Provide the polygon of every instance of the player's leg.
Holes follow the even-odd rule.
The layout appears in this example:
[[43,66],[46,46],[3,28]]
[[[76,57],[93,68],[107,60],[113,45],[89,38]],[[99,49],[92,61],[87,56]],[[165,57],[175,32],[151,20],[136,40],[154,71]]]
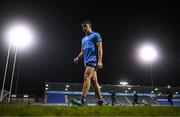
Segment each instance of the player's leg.
[[133,101],[133,106],[135,106],[135,98]]
[[170,98],[168,98],[168,101],[172,107],[173,104],[172,99]]
[[71,102],[76,105],[80,106],[85,105],[85,98],[87,95],[91,84],[90,84],[92,76],[93,76],[95,69],[95,68],[87,66],[84,73],[84,82],[82,90],[82,93],[80,97],[78,98],[80,99],[72,99]]
[[86,97],[90,87],[91,83],[91,79],[95,71],[95,68],[87,66],[85,70],[84,77],[84,82],[82,92],[82,96]]
[[171,106],[173,106],[173,99],[171,97]]
[[97,78],[97,72],[95,71],[91,80],[91,83],[94,89],[96,99],[97,98],[98,99],[97,104],[100,105],[107,105],[107,104],[103,99],[101,93],[99,84]]
[[99,99],[97,98],[102,98],[99,84],[97,80],[97,72],[95,71],[91,80],[92,87],[94,88],[95,95],[95,99],[96,98]]
[[114,98],[112,98],[112,105],[114,105]]
[[117,104],[116,98],[114,96],[114,102]]

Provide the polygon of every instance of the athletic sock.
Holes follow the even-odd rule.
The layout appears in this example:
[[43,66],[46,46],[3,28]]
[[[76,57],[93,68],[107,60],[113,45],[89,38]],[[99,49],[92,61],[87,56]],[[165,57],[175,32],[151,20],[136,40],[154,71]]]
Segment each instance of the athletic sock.
[[98,101],[103,101],[103,98],[98,98]]
[[80,96],[80,99],[85,99],[87,97],[83,96]]

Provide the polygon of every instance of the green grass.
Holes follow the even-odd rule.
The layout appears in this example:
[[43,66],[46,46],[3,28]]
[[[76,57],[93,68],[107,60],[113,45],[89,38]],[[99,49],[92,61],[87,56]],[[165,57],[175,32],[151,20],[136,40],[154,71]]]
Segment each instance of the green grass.
[[86,106],[82,107],[72,106],[39,106],[24,104],[0,104],[0,115],[3,116],[13,116],[11,115],[18,116],[180,116],[180,107],[168,107],[150,106],[134,106],[136,107],[130,106]]

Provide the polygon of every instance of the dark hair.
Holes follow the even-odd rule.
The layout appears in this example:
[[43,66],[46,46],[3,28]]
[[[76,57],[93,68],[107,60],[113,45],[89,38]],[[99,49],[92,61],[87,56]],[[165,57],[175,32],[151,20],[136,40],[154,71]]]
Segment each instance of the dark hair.
[[91,29],[92,27],[92,21],[90,20],[85,20],[81,22],[81,25],[88,24],[90,24]]

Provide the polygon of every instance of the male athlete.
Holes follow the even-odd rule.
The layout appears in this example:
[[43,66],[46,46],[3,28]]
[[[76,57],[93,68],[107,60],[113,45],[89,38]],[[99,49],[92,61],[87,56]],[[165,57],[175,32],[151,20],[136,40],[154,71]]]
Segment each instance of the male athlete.
[[74,62],[78,63],[83,57],[84,59],[85,70],[84,75],[84,82],[82,90],[82,93],[79,99],[74,99],[73,98],[72,103],[79,105],[85,105],[85,99],[88,93],[90,86],[92,85],[94,89],[95,94],[95,98],[97,98],[97,105],[104,105],[108,104],[103,100],[100,90],[100,89],[97,78],[97,69],[102,69],[103,67],[102,59],[103,55],[102,40],[102,39],[99,33],[92,31],[92,24],[90,20],[86,20],[81,23],[82,29],[84,31],[85,35],[82,39],[81,46],[81,50],[79,54],[74,60]]
[[168,102],[169,102],[172,107],[173,105],[173,93],[171,89],[171,86],[169,84],[167,87],[167,93],[166,91],[167,95]]
[[139,104],[140,106],[140,103],[138,101],[138,97],[139,97],[135,89],[133,92],[133,106],[135,106],[135,104]]
[[110,93],[111,95],[111,97],[112,105],[117,104],[116,97],[116,93],[113,88]]

